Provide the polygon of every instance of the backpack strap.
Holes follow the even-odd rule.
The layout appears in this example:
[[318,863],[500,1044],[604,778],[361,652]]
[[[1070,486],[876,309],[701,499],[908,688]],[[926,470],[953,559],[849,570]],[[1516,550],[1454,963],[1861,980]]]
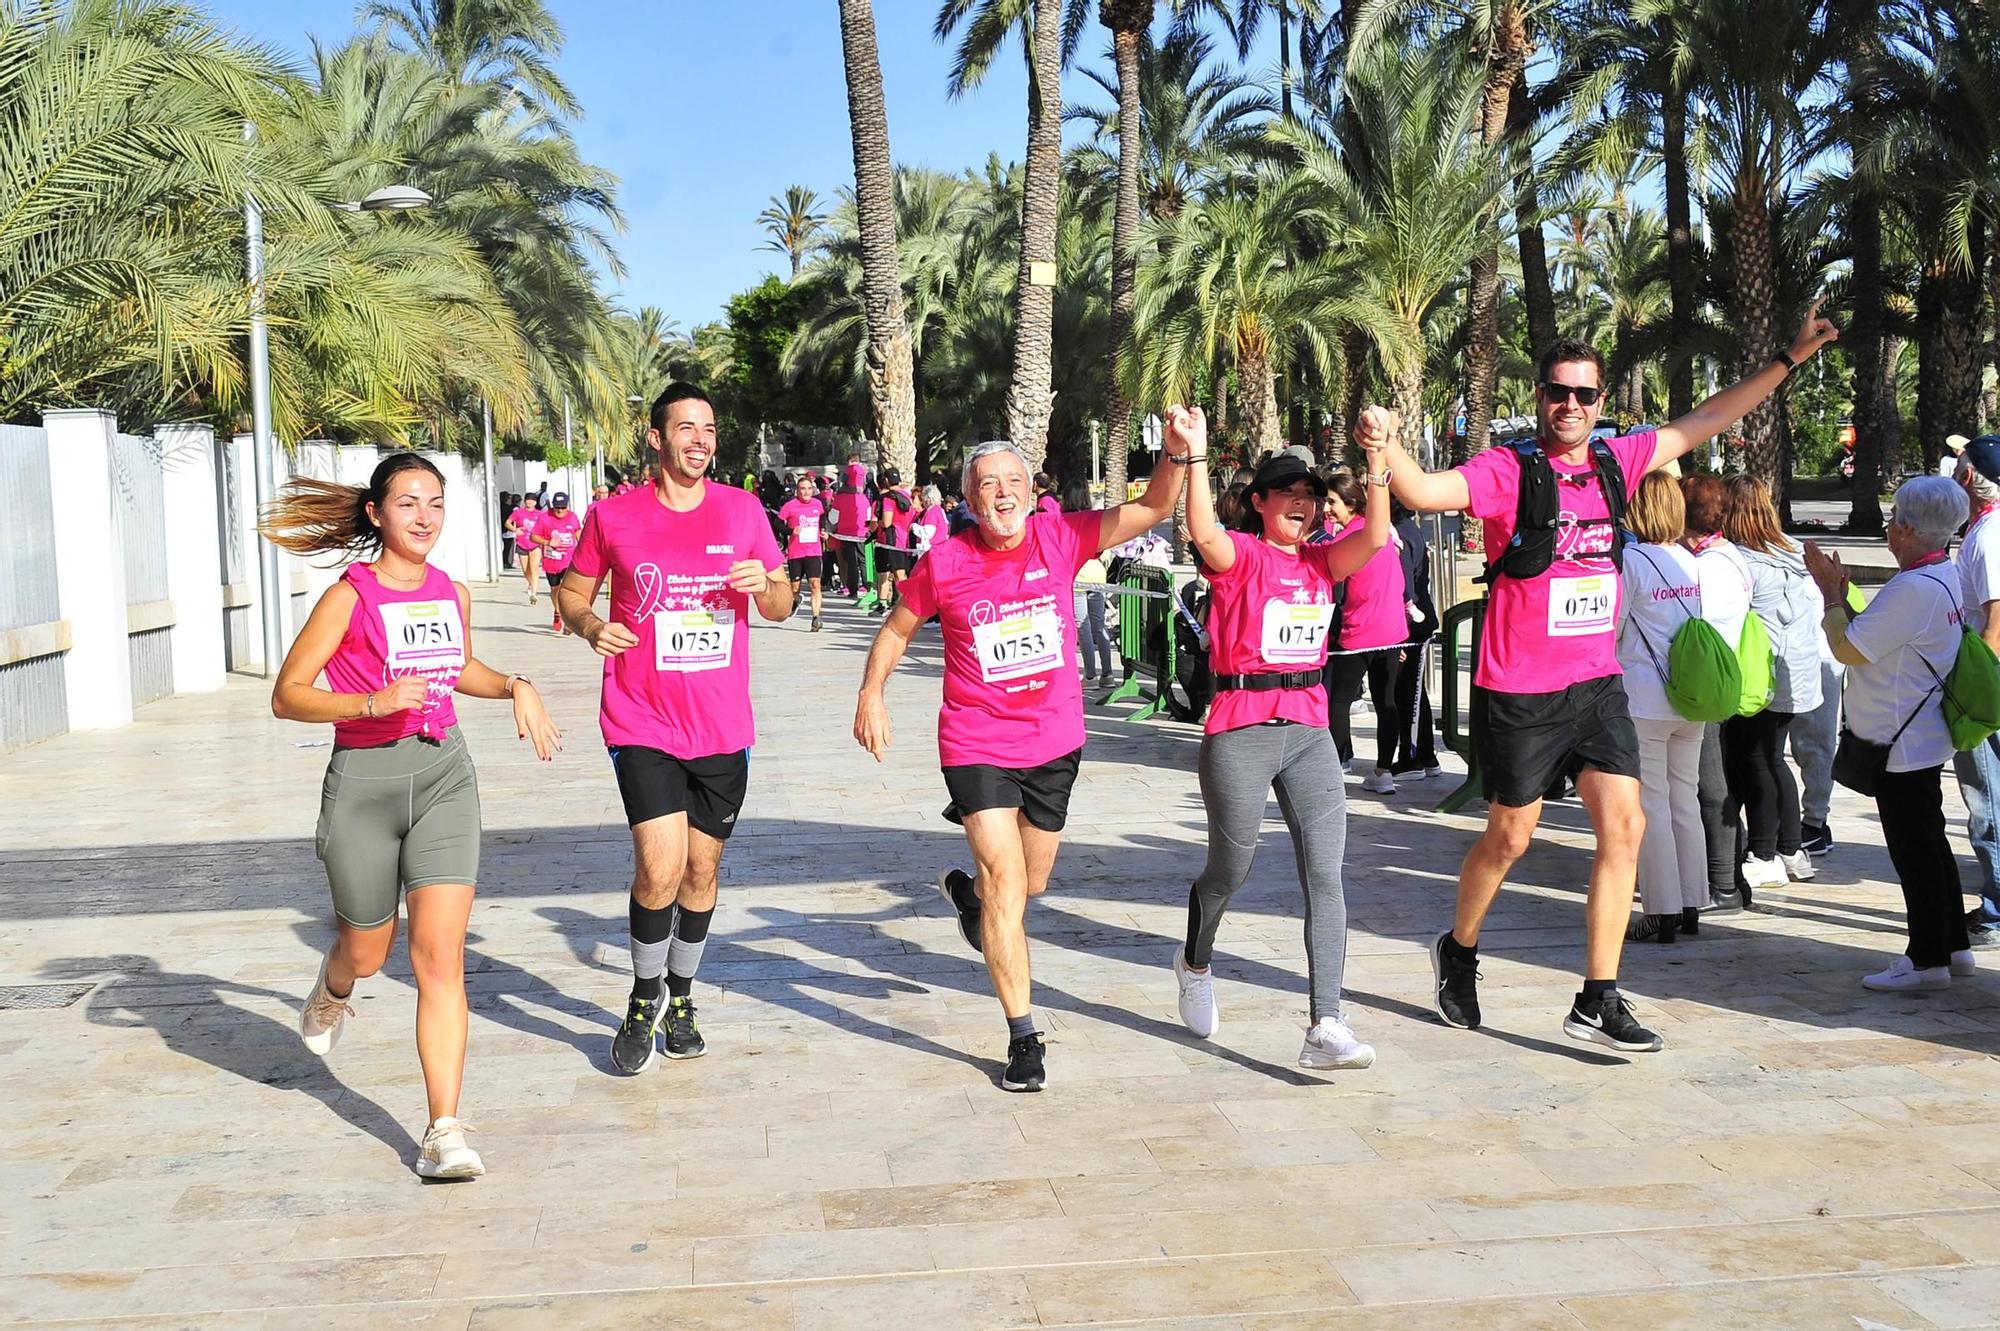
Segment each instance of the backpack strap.
[[1533,539],[1540,540],[1545,532],[1553,552],[1554,533],[1559,521],[1553,468],[1537,437],[1513,440],[1505,446],[1516,454],[1519,467],[1519,478],[1515,527],[1507,547],[1496,555],[1489,551],[1489,561],[1475,582],[1491,585],[1503,574],[1502,566],[1508,558],[1527,544],[1527,533],[1534,533]]
[[[1632,623],[1655,666],[1663,685],[1669,683],[1669,674],[1642,627],[1635,619]],[[1653,558],[1641,550],[1641,555],[1664,584],[1665,580]],[[1688,620],[1692,620],[1695,616],[1686,607],[1681,598],[1674,598]]]
[[1611,557],[1615,567],[1621,570],[1625,543],[1623,520],[1627,506],[1627,487],[1622,465],[1607,440],[1592,439],[1590,447],[1595,469],[1607,508],[1607,518],[1614,530]]

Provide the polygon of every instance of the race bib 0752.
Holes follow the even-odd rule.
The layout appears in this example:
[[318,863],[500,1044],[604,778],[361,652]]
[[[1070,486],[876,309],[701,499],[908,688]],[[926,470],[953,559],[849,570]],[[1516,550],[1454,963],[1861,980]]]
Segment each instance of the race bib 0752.
[[1553,578],[1549,584],[1548,633],[1550,637],[1579,637],[1611,632],[1614,628],[1619,580],[1617,574],[1602,574],[1585,577]]
[[1064,641],[1060,619],[1054,610],[1046,608],[1029,613],[1022,613],[1001,621],[971,626],[983,680],[988,683],[999,683],[1048,672],[1064,663]]
[[1274,598],[1266,602],[1262,622],[1261,655],[1268,664],[1318,666],[1323,660],[1333,613],[1332,605],[1302,604]]
[[390,675],[463,667],[465,647],[460,608],[456,600],[384,603],[379,607],[385,630],[385,664]]
[[662,671],[695,672],[726,668],[730,662],[734,645],[735,611],[730,609],[705,610],[662,610],[653,615],[656,644],[656,668]]

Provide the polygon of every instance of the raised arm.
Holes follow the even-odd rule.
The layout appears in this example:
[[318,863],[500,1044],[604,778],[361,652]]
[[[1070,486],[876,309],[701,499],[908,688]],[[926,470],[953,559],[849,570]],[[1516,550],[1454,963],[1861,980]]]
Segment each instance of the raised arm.
[[[1191,466],[1205,465],[1205,421],[1198,442],[1176,436],[1172,423],[1146,489],[1138,499],[1109,507],[1103,512],[1098,545],[1099,551],[1124,543],[1170,519],[1187,469]],[[1170,423],[1176,418],[1202,420],[1200,407],[1175,407],[1167,412]]]
[[1369,407],[1363,414],[1357,428],[1356,442],[1364,451],[1364,522],[1362,531],[1332,544],[1328,556],[1328,576],[1337,581],[1355,574],[1388,543],[1391,529],[1390,480],[1387,470],[1381,470],[1386,450],[1398,427],[1396,413],[1377,407]]
[[1454,469],[1429,473],[1409,455],[1394,438],[1390,436],[1381,446],[1379,454],[1371,457],[1371,467],[1379,464],[1389,475],[1389,489],[1406,507],[1418,512],[1462,512],[1471,504],[1470,487],[1463,474]]
[[1825,345],[1838,339],[1839,331],[1831,321],[1820,316],[1824,298],[1814,301],[1786,354],[1791,363],[1790,367],[1775,357],[1754,374],[1715,394],[1660,430],[1649,470],[1661,468],[1730,428],[1774,393],[1796,367],[1801,366]]
[[[1187,522],[1190,537],[1204,564],[1213,572],[1226,572],[1236,562],[1236,550],[1229,533],[1218,522],[1214,504],[1208,467],[1204,461],[1190,465],[1188,472]],[[1180,408],[1168,412],[1169,437],[1185,441],[1189,446],[1185,451],[1205,456],[1205,421],[1187,419]]]

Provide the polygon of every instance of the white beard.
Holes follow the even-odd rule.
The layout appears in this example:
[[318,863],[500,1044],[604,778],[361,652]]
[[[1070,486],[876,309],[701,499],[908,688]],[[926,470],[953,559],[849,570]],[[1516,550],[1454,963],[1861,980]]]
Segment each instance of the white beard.
[[995,513],[977,518],[979,525],[990,534],[999,540],[1009,540],[1018,535],[1024,530],[1027,513],[1017,508],[1012,514],[1003,517]]

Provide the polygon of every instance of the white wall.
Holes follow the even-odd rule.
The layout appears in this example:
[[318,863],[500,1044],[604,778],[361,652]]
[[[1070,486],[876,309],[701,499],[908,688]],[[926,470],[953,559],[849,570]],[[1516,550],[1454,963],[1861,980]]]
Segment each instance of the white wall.
[[117,424],[109,411],[60,410],[43,413],[51,495],[59,497],[55,513],[53,558],[61,618],[69,622],[72,645],[63,658],[69,725],[72,730],[104,729],[128,723],[133,719],[122,520],[113,484],[111,452]]
[[226,678],[221,551],[218,538],[220,520],[213,429],[208,425],[170,424],[156,428],[162,458],[167,537],[169,595],[175,606],[176,621],[170,635],[175,692],[204,692],[221,688]]

